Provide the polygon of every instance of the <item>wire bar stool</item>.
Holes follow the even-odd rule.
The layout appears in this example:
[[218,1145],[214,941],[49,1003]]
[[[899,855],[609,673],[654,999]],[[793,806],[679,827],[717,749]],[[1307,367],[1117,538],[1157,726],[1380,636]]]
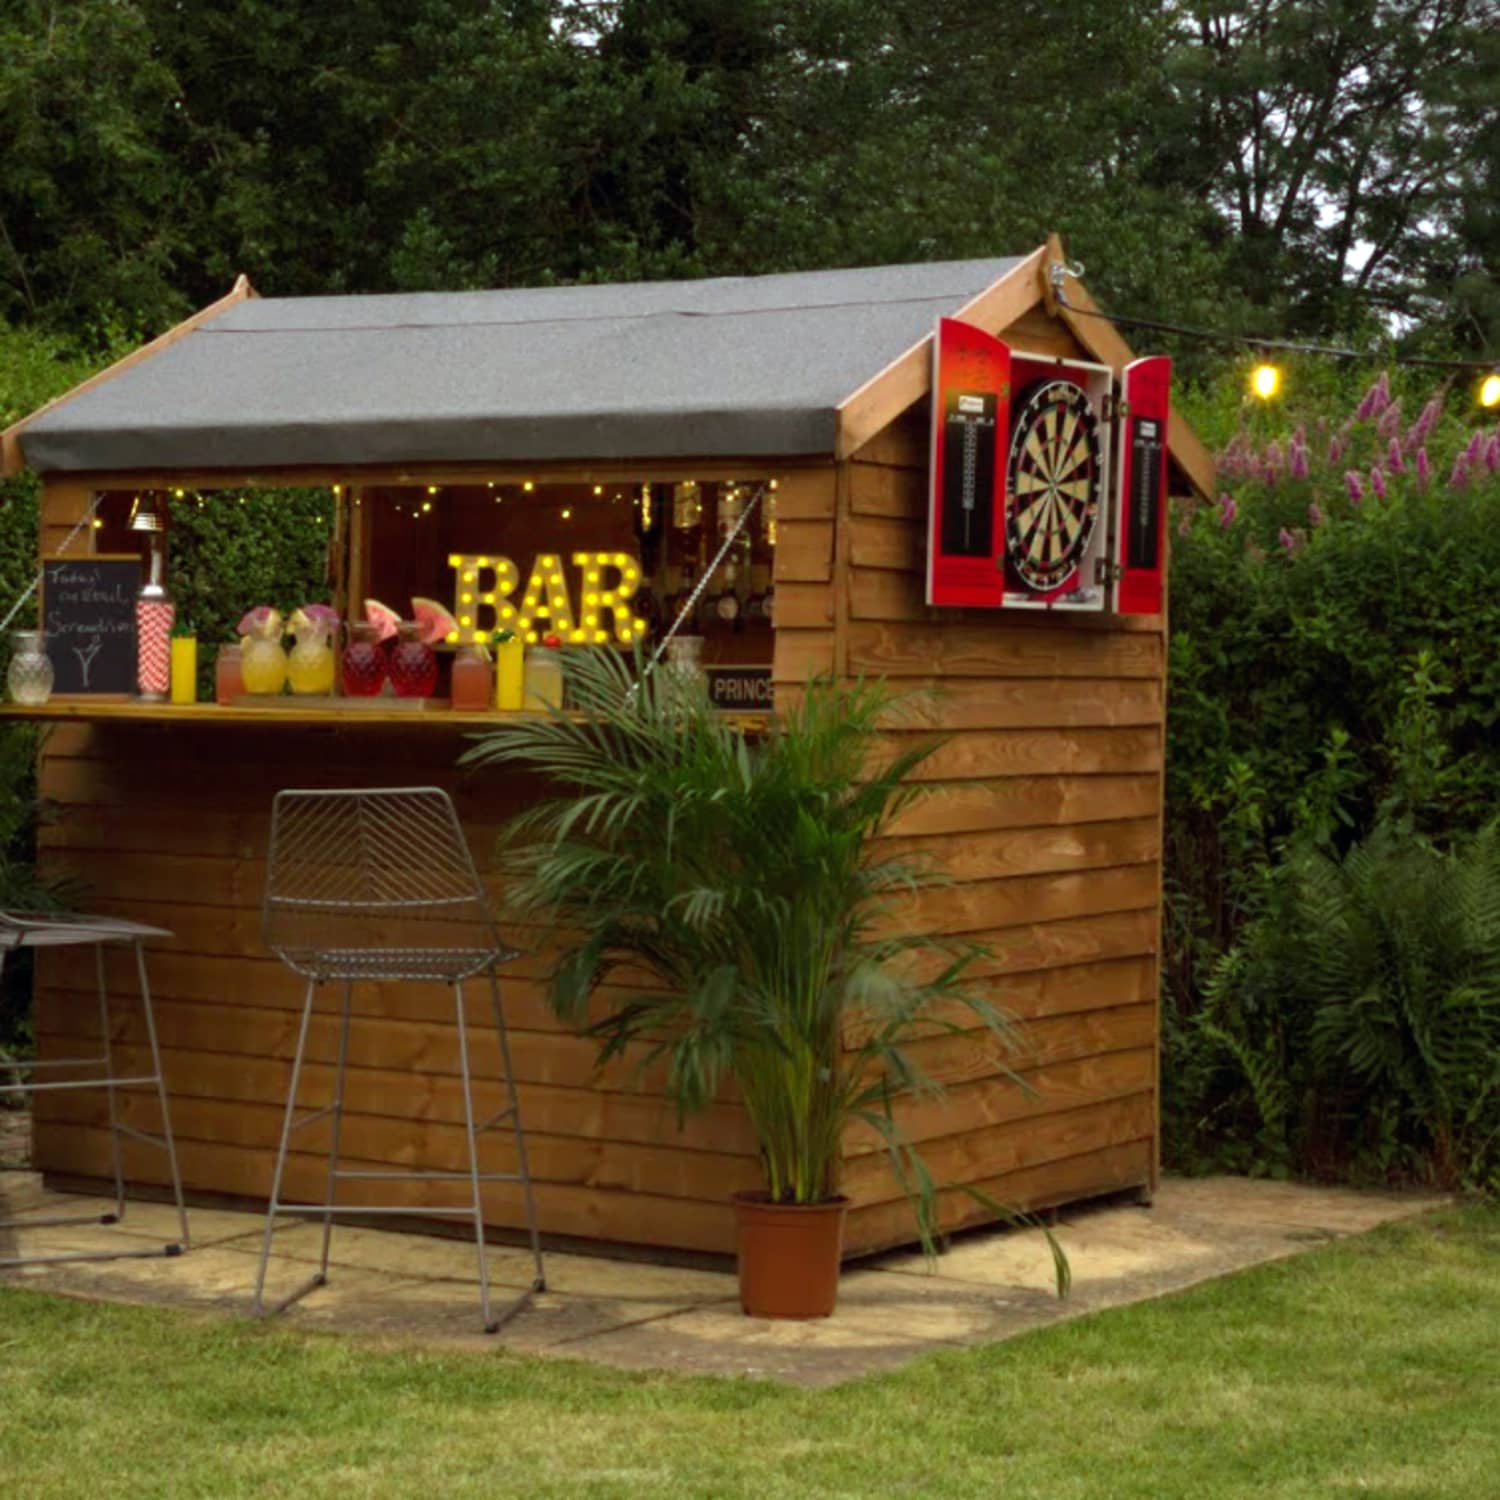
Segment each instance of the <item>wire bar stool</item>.
[[[439,787],[348,790],[283,790],[274,799],[263,913],[264,941],[306,984],[252,1305],[255,1316],[279,1312],[327,1282],[333,1218],[337,1214],[439,1215],[473,1220],[484,1331],[493,1333],[546,1287],[527,1152],[496,970],[518,954],[503,943],[451,801]],[[437,982],[453,989],[467,1152],[466,1170],[346,1169],[339,1166],[354,981]],[[498,1317],[492,1307],[481,1191],[486,1182],[520,1183],[534,1271],[531,1285]],[[325,982],[343,986],[332,1098],[329,1105],[298,1115],[297,1102],[316,991]],[[267,1308],[265,1282],[277,1216],[284,1213],[322,1217],[320,1268],[307,1281]],[[477,1122],[464,984],[470,979],[487,983],[505,1085],[506,1107]],[[321,1203],[287,1203],[281,1196],[286,1159],[293,1134],[325,1118],[332,1121],[325,1192]],[[468,1183],[469,1203],[450,1207],[375,1206],[337,1202],[339,1183],[356,1180]],[[479,1137],[507,1123],[514,1135],[517,1172],[480,1171]]]
[[[178,1219],[179,1238],[156,1247],[60,1253],[0,1258],[0,1267],[179,1256],[190,1247],[189,1230],[145,962],[144,941],[173,935],[164,929],[113,917],[49,912],[0,912],[0,965],[7,954],[18,949],[89,945],[94,947],[100,1035],[98,1055],[47,1059],[5,1065],[13,1081],[0,1084],[0,1096],[23,1096],[100,1088],[106,1093],[115,1204],[112,1211],[79,1215],[21,1216],[0,1221],[0,1230],[78,1225],[111,1225],[123,1222],[126,1214],[122,1143],[127,1137],[165,1152]],[[110,1002],[106,978],[105,949],[116,945],[132,948],[151,1061],[150,1072],[124,1075],[116,1073],[112,1047]],[[147,1087],[155,1089],[161,1122],[160,1135],[137,1129],[121,1121],[117,1091]],[[56,1070],[103,1070],[87,1078],[21,1080],[21,1071],[49,1074]]]

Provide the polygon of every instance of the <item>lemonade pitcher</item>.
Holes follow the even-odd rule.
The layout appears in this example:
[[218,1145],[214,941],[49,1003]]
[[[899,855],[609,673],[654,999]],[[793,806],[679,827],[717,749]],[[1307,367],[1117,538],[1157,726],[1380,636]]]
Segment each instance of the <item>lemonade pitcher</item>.
[[280,612],[268,606],[260,606],[246,613],[237,628],[241,639],[241,679],[245,693],[257,696],[268,696],[280,694],[285,683],[287,672],[287,658],[282,646],[283,622]]
[[333,642],[340,624],[338,613],[326,604],[303,605],[292,614],[287,626],[296,640],[287,660],[287,678],[292,694],[330,696],[334,691],[336,660]]

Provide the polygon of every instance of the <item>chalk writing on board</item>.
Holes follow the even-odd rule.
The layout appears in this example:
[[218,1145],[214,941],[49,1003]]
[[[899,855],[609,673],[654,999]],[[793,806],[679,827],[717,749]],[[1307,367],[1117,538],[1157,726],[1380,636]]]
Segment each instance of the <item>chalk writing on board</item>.
[[95,637],[87,646],[79,646],[75,644],[72,649],[78,660],[82,686],[85,691],[89,689],[89,672],[94,659],[102,648],[102,641]]
[[57,680],[54,690],[59,693],[129,693],[135,686],[135,598],[141,581],[141,560],[134,556],[97,556],[77,559],[55,558],[44,560],[42,623]]

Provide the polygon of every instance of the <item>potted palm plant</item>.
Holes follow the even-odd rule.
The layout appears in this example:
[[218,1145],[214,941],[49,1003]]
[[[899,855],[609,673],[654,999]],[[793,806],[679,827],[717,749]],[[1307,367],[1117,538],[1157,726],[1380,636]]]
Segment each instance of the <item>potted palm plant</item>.
[[[732,1078],[758,1141],[766,1186],[737,1198],[742,1306],[748,1314],[789,1317],[827,1316],[835,1302],[846,1201],[839,1194],[840,1141],[851,1122],[863,1122],[884,1138],[898,1179],[915,1205],[917,1234],[930,1250],[936,1228],[934,1182],[898,1125],[893,1105],[901,1093],[933,1089],[906,1049],[913,1033],[980,1025],[1011,1046],[1012,1025],[968,983],[977,948],[911,929],[895,911],[906,897],[941,877],[907,859],[882,854],[874,841],[921,790],[906,778],[937,746],[927,743],[878,759],[878,727],[894,701],[883,685],[814,682],[763,735],[747,737],[711,707],[701,682],[668,671],[652,673],[616,652],[577,652],[566,660],[569,711],[519,719],[485,735],[464,759],[546,773],[559,791],[517,816],[506,833],[507,907],[544,916],[563,935],[549,978],[556,1013],[599,1040],[601,1066],[632,1048],[643,1067],[660,1064],[680,1117],[707,1106]],[[656,984],[594,1015],[591,1006],[602,980],[637,977],[644,969]]]

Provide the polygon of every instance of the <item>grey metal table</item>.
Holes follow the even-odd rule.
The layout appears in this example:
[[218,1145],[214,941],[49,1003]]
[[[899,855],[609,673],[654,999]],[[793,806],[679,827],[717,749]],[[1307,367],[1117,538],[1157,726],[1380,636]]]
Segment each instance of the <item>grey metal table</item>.
[[[115,917],[45,912],[0,912],[0,964],[14,949],[90,945],[95,949],[100,1034],[97,1055],[56,1058],[0,1065],[14,1080],[0,1085],[0,1097],[90,1089],[103,1089],[107,1098],[115,1204],[113,1211],[77,1215],[23,1216],[0,1221],[0,1230],[50,1226],[117,1224],[127,1215],[121,1143],[128,1137],[166,1152],[181,1236],[160,1246],[0,1258],[0,1268],[66,1262],[179,1256],[189,1248],[189,1231],[144,957],[144,944],[147,938],[172,936],[167,930]],[[106,948],[129,947],[133,955],[151,1060],[150,1072],[121,1075],[115,1069],[112,1044],[110,1001],[106,978]],[[135,1088],[155,1088],[162,1123],[160,1135],[137,1129],[120,1121],[117,1091]],[[67,1070],[88,1071],[88,1077],[53,1079],[50,1075]],[[43,1076],[22,1080],[23,1071]]]

